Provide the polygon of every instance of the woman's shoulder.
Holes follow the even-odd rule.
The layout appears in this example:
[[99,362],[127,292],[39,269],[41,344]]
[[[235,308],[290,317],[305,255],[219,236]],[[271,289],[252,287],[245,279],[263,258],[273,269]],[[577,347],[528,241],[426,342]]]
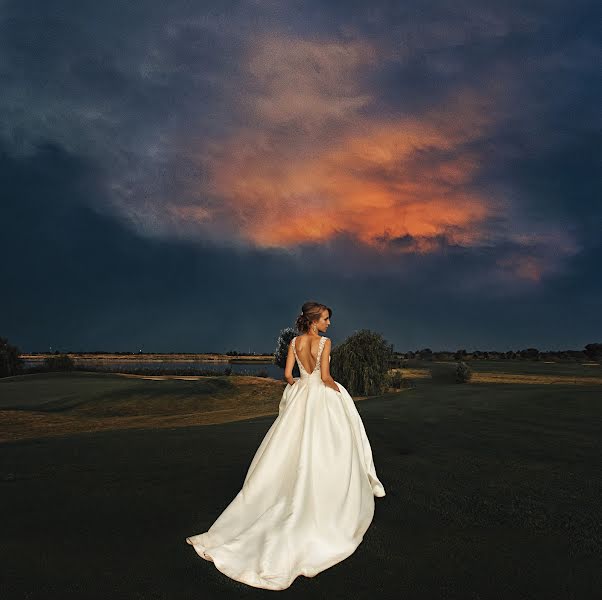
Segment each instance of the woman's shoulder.
[[[314,336],[310,336],[307,334],[300,334],[295,336],[291,339],[304,339],[310,337],[316,337]],[[329,337],[325,336],[319,336],[320,338],[326,341],[329,341],[330,339]]]

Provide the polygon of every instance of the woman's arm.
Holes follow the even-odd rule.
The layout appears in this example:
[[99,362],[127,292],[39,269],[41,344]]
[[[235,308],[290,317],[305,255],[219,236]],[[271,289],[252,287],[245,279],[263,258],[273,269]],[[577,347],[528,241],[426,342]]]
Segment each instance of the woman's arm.
[[338,392],[340,391],[336,383],[332,377],[330,373],[329,365],[330,361],[331,340],[328,338],[326,338],[322,352],[321,358],[320,362],[321,378],[324,384]]
[[292,371],[295,363],[295,358],[293,349],[292,345],[293,341],[292,339],[289,345],[287,357],[285,368],[284,375],[285,380],[291,385],[295,384],[295,380],[292,375]]

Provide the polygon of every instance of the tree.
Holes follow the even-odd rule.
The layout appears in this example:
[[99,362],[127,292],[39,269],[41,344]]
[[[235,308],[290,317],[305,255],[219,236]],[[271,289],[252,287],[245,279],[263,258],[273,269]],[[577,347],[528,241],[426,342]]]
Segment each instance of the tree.
[[584,348],[584,353],[590,360],[594,361],[598,361],[602,360],[602,343],[589,343]]
[[[281,331],[278,338],[274,355],[274,364],[283,369],[285,368],[288,354],[288,348],[292,339],[299,334],[294,328],[288,327]],[[293,368],[293,377],[300,377],[300,372],[295,360],[295,364]]]
[[0,377],[12,376],[23,372],[23,362],[19,355],[20,355],[19,349],[9,343],[7,338],[0,337]]
[[538,349],[530,347],[531,348],[524,349],[519,352],[520,356],[523,358],[529,359],[533,360],[539,358],[540,353]]
[[388,343],[381,335],[363,328],[352,335],[339,345],[331,349],[331,361],[330,370],[334,379],[341,381],[351,395],[377,395],[385,392],[388,384],[387,374],[393,355],[393,345]]
[[418,352],[419,358],[422,360],[432,360],[433,358],[433,353],[431,349],[429,348],[424,348]]

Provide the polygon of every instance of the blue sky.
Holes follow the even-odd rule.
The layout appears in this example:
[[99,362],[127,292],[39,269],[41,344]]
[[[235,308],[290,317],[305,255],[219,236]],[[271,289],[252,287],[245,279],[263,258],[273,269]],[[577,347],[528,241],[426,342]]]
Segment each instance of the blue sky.
[[601,338],[601,98],[600,4],[592,2],[329,2],[104,2],[20,0],[0,2],[0,58],[3,86],[0,102],[1,251],[0,276],[5,285],[0,315],[0,334],[25,351],[68,350],[224,351],[235,348],[270,353],[280,330],[292,325],[303,301],[318,300],[334,309],[329,335],[335,344],[361,327],[379,331],[400,351],[416,349],[578,349]]

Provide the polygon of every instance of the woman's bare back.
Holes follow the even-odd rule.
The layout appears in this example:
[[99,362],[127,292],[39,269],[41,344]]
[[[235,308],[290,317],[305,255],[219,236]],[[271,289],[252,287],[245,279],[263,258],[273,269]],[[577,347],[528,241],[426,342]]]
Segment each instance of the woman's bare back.
[[[299,336],[294,340],[296,353],[300,362],[308,373],[312,373],[317,365],[317,357],[321,340],[321,336],[313,336],[304,334]],[[306,365],[310,365],[312,367],[308,369]]]

